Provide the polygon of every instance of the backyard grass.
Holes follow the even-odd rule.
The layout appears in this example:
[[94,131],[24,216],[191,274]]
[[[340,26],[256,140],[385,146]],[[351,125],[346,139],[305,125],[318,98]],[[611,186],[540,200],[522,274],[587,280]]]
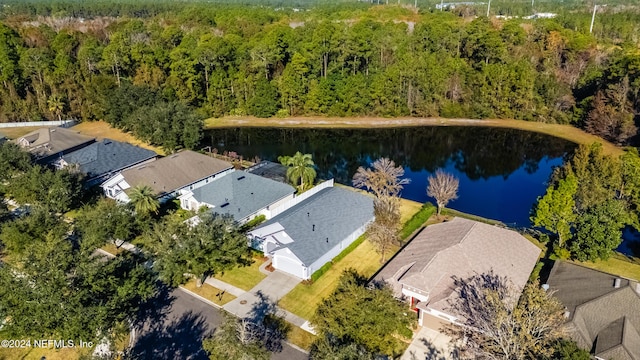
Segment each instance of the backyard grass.
[[640,280],[640,260],[636,259],[631,259],[619,253],[615,253],[607,261],[585,262],[579,262],[575,261],[572,263],[578,264],[593,269],[635,280]]
[[[41,128],[45,126],[32,126],[30,127],[22,127],[6,128],[2,128],[0,129],[0,133],[4,134],[7,138],[11,139],[15,139],[23,136],[31,132]],[[2,359],[1,356],[0,359]]]
[[258,127],[323,128],[371,128],[421,126],[475,126],[509,128],[541,133],[560,138],[579,144],[590,144],[594,142],[599,142],[603,144],[605,153],[615,155],[621,155],[624,150],[598,137],[570,125],[552,124],[530,121],[507,119],[456,119],[434,118],[383,118],[325,117],[269,118],[265,119],[250,117],[225,117],[223,118],[212,118],[205,120],[205,129],[232,127]]
[[266,275],[259,271],[259,267],[265,262],[265,259],[261,257],[254,257],[253,262],[250,266],[236,267],[230,270],[225,271],[224,274],[219,274],[215,276],[215,278],[222,281],[244,290],[247,291],[251,289],[264,279]]
[[154,151],[161,155],[165,155],[164,151],[161,148],[150,145],[140,140],[136,139],[133,135],[112,127],[107,123],[103,121],[93,121],[91,122],[83,122],[70,128],[71,129],[79,132],[82,134],[100,139],[107,138],[117,141],[126,142],[147,149]]
[[196,285],[196,280],[191,278],[186,284],[182,285],[182,287],[213,302],[214,303],[221,306],[235,299],[236,297],[226,292],[223,293],[221,300],[219,296],[222,291],[208,284],[203,284],[199,289]]
[[[371,243],[365,240],[351,252],[343,258],[333,264],[330,269],[310,285],[299,283],[295,288],[279,301],[279,305],[283,308],[307,320],[313,315],[320,301],[332,293],[343,271],[349,268],[354,268],[361,274],[367,277],[371,276],[382,266],[381,257]],[[401,199],[401,220],[403,224],[422,208],[422,204],[411,200]],[[394,246],[387,255],[387,259],[391,257],[399,248]]]
[[318,337],[292,324],[290,324],[291,328],[287,336],[287,341],[303,349],[308,351],[310,348],[314,340]]

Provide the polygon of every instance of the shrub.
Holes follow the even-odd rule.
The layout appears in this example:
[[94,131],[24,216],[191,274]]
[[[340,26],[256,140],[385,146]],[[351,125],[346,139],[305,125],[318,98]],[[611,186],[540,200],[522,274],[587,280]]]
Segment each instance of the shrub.
[[404,240],[405,239],[410,236],[413,232],[419,228],[435,213],[437,209],[434,205],[429,202],[426,202],[417,213],[414,214],[404,225],[400,233],[400,238]]
[[275,116],[279,118],[285,118],[290,116],[288,109],[281,109],[277,111]]

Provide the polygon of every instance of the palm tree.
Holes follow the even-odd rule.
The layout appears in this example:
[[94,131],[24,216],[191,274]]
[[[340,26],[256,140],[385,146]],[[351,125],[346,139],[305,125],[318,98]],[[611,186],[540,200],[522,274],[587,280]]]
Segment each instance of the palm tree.
[[316,176],[316,172],[314,168],[314,164],[311,154],[303,154],[298,151],[292,156],[282,156],[277,159],[284,165],[288,166],[287,173],[288,178],[291,183],[299,187],[302,192],[308,187],[313,184]]
[[139,185],[132,188],[128,195],[133,206],[137,214],[146,215],[152,213],[157,214],[159,209],[159,202],[156,198],[152,188],[147,185]]
[[61,114],[64,109],[65,104],[62,98],[63,97],[61,97],[57,95],[52,95],[48,100],[48,108],[53,114],[57,115],[59,121],[60,119],[61,121]]

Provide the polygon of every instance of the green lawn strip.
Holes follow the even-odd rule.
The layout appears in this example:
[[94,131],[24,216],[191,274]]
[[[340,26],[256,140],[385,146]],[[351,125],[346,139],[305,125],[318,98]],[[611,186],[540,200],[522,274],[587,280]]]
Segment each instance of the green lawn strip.
[[127,251],[125,249],[116,247],[116,245],[112,243],[107,243],[107,244],[101,247],[101,249],[113,255],[117,255],[123,252],[123,251]]
[[429,220],[430,217],[435,213],[437,209],[431,203],[427,202],[421,207],[419,211],[414,214],[404,225],[400,233],[401,239],[405,240]]
[[217,279],[237,287],[246,291],[250,290],[266,277],[266,275],[259,271],[259,267],[265,262],[265,259],[261,257],[254,257],[252,265],[237,267],[226,271],[222,274],[218,274],[214,276]]
[[486,218],[470,214],[455,210],[454,209],[444,208],[441,213],[442,215],[447,216],[452,216],[464,218],[493,225],[505,225],[499,221]]
[[[222,291],[208,284],[204,284],[200,287],[196,287],[196,281],[193,279],[181,286],[186,289],[216,304],[221,306],[231,301],[237,297],[225,292],[222,295]],[[220,299],[220,294],[223,296]]]
[[338,280],[344,270],[348,268],[354,268],[360,273],[368,277],[374,274],[378,269],[382,265],[380,261],[381,258],[371,243],[364,241],[347,256],[333,265],[332,268],[316,281],[309,285],[303,284],[299,284],[290,292],[280,300],[279,305],[285,309],[307,320],[311,318],[315,311],[319,302],[330,295],[334,290]]
[[635,280],[640,280],[640,260],[636,258],[630,259],[624,255],[619,253],[615,253],[607,260],[599,260],[595,262],[583,262],[573,261],[573,263],[578,264],[593,269],[612,274]]
[[[310,284],[306,284],[302,283],[296,286],[293,290],[280,300],[279,305],[285,309],[307,320],[313,315],[320,301],[331,294],[335,287],[339,278],[344,270],[351,267],[355,269],[365,276],[370,277],[382,266],[381,261],[381,257],[370,242],[365,241],[365,236],[356,240],[357,245],[351,250],[351,246],[346,249],[335,259],[330,264],[323,274]],[[408,220],[414,217],[418,217],[417,212],[421,211],[422,204],[415,202],[403,199],[401,203],[401,218],[408,222],[406,226],[415,226],[415,221],[410,224]],[[387,255],[387,259],[391,257],[399,248],[395,247]]]
[[308,351],[311,347],[311,345],[315,340],[318,337],[294,325],[289,323],[291,327],[287,335],[287,341],[303,349]]

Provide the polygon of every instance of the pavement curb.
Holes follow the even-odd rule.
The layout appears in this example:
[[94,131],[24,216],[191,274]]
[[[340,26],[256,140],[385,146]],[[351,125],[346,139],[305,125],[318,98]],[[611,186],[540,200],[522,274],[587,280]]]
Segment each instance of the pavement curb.
[[218,309],[224,309],[219,305],[195,293],[187,289],[182,286],[179,286],[179,289],[188,294],[209,305],[214,307]]

